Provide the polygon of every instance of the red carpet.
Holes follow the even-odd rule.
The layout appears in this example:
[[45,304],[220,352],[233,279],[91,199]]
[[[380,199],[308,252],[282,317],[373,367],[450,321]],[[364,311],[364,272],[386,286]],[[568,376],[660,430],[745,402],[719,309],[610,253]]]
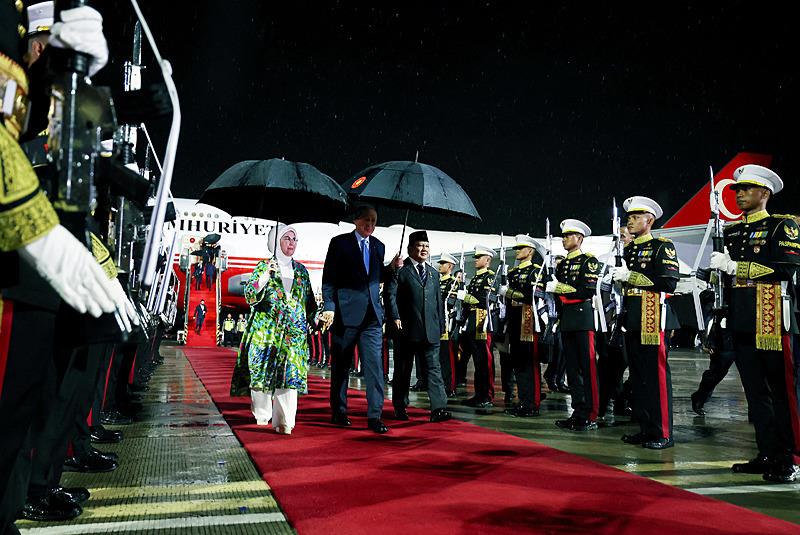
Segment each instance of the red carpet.
[[300,397],[297,427],[289,438],[254,425],[247,398],[232,398],[227,394],[236,354],[225,349],[183,349],[211,396],[273,490],[290,523],[302,534],[410,533],[583,533],[756,534],[798,534],[798,526],[719,501],[687,492],[516,437],[458,421],[436,424],[426,423],[427,411],[410,410],[412,421],[399,423],[388,420],[390,434],[379,436],[366,430],[364,393],[354,393],[349,405],[353,427],[345,430],[329,425],[328,382],[311,377],[310,395]]
[[[215,287],[209,290],[203,283],[200,290],[195,290],[193,285],[190,295],[189,311],[190,310],[189,322],[186,345],[192,347],[216,347],[216,327],[217,323],[216,312],[216,294]],[[195,321],[192,319],[196,306],[204,299],[207,310],[206,316],[200,334],[195,334]]]

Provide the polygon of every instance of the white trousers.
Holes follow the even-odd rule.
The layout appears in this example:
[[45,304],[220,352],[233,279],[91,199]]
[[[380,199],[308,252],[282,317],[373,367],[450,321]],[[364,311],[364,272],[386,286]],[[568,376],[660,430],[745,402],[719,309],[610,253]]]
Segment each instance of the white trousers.
[[297,389],[276,389],[274,393],[270,392],[251,390],[251,409],[258,425],[267,425],[271,419],[273,427],[286,426],[291,430],[295,427],[298,397]]

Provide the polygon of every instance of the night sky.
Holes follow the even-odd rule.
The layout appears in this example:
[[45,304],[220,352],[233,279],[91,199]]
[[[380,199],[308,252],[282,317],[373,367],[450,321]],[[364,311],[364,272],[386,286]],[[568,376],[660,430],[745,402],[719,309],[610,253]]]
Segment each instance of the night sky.
[[[785,9],[744,2],[677,4],[616,4],[612,7],[574,3],[531,7],[509,2],[402,2],[396,7],[362,7],[353,2],[141,1],[163,56],[172,62],[183,111],[183,127],[172,190],[177,197],[196,197],[224,170],[240,160],[278,157],[311,163],[341,183],[367,165],[390,160],[419,160],[441,168],[465,188],[483,218],[483,223],[412,215],[411,225],[431,229],[543,234],[545,215],[555,222],[567,217],[583,219],[599,234],[609,233],[610,200],[642,193],[659,201],[669,217],[705,183],[709,164],[718,170],[741,150],[774,154],[773,166],[787,186],[769,205],[772,212],[798,211],[800,159],[797,154],[798,68],[788,49],[795,40],[796,22]],[[126,2],[115,2],[114,13],[101,5],[113,60],[97,82],[120,85],[122,61],[129,56],[134,16]],[[163,153],[168,121],[150,126]]]

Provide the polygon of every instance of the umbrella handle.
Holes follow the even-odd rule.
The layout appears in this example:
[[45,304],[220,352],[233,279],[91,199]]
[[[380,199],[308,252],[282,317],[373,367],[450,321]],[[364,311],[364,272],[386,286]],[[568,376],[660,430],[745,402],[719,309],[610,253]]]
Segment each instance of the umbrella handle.
[[406,231],[407,221],[408,220],[409,210],[407,209],[406,211],[403,228],[401,236],[400,244],[398,253],[398,257],[402,257],[402,247]]

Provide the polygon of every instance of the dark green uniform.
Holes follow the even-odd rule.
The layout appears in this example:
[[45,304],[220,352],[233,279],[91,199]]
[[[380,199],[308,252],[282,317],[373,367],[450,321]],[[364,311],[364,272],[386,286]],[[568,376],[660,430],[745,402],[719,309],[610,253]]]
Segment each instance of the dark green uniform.
[[675,291],[679,276],[679,265],[676,251],[672,242],[664,238],[654,238],[649,232],[629,243],[624,250],[624,259],[631,273],[625,286],[624,307],[625,336],[633,391],[634,409],[639,420],[643,441],[672,439],[672,390],[670,369],[667,360],[668,347],[665,343],[662,324],[668,311],[663,294]]
[[491,269],[483,268],[476,273],[469,283],[466,289],[467,294],[464,300],[464,305],[466,309],[467,321],[465,332],[460,338],[462,357],[466,363],[471,355],[475,366],[474,383],[475,396],[474,402],[478,404],[492,401],[494,396],[494,370],[493,355],[491,349],[492,335],[488,328],[487,307],[487,298],[492,286],[495,274]]
[[[535,252],[532,260],[526,260],[508,271],[508,290],[506,294],[507,326],[510,353],[517,385],[519,401],[518,414],[538,412],[541,401],[541,384],[540,337],[534,327],[534,284],[540,272],[543,260],[539,253]],[[543,274],[539,283],[540,290],[543,285]]]
[[594,422],[597,418],[599,406],[599,396],[595,347],[595,313],[592,302],[595,292],[600,265],[596,257],[578,250],[570,252],[556,268],[556,278],[559,282],[554,293],[558,295],[559,311],[559,329],[561,333],[562,347],[566,363],[573,410],[572,418],[584,422]]
[[[796,369],[793,362],[791,333],[798,333],[796,318],[793,313],[791,282],[800,266],[800,228],[789,216],[771,215],[762,210],[724,228],[724,240],[732,260],[738,262],[735,276],[727,277],[727,298],[728,304],[727,329],[731,331],[736,359],[754,425],[759,453],[782,465],[800,464],[800,419],[798,409]],[[783,319],[786,306],[789,323],[788,328]]]
[[452,331],[457,328],[452,320],[455,313],[454,306],[455,308],[456,295],[459,285],[458,279],[451,275],[446,275],[439,278],[442,302],[444,303],[446,316],[445,321],[445,332],[442,334],[440,342],[440,366],[445,389],[448,395],[454,392],[456,387],[455,366],[455,362],[457,351],[457,339]]

